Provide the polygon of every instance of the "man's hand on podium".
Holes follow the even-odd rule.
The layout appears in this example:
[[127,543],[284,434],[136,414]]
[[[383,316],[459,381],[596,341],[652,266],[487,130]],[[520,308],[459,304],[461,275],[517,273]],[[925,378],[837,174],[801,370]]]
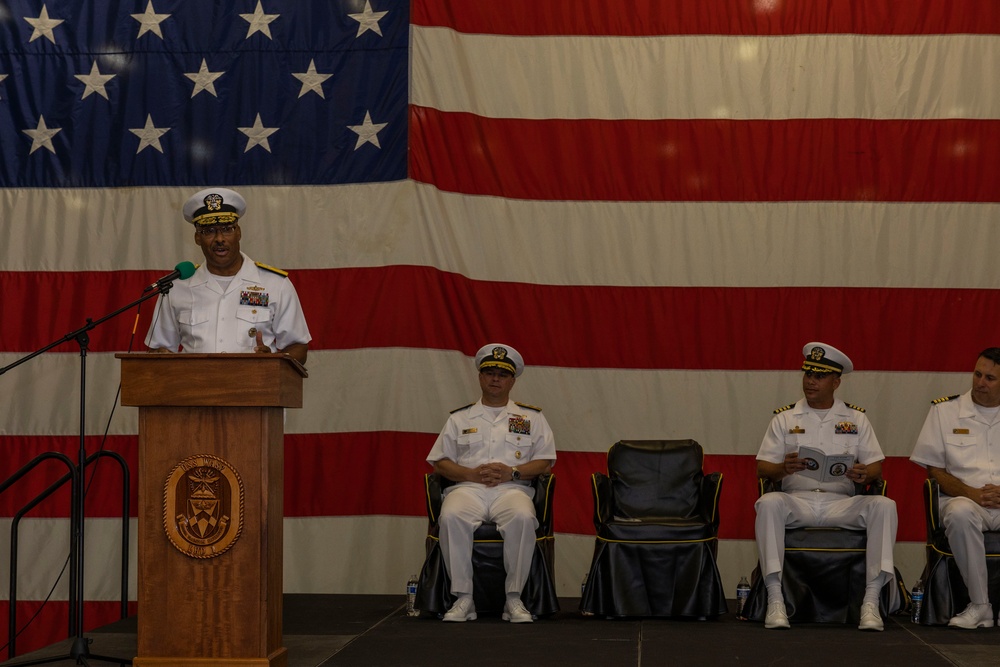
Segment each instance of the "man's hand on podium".
[[263,343],[262,336],[262,332],[258,331],[256,333],[256,343],[254,349],[254,353],[259,353],[270,354],[271,352],[270,348]]

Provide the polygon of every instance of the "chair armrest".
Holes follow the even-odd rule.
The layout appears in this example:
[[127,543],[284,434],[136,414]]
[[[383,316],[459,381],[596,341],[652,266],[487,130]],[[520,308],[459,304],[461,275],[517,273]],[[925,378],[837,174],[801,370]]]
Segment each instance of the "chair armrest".
[[611,481],[609,477],[599,472],[592,473],[592,491],[594,503],[594,515],[593,519],[595,527],[599,530],[607,522],[613,518],[614,513]]
[[774,492],[780,492],[782,489],[780,481],[773,481],[767,478],[762,477],[758,477],[758,492],[759,496],[763,496],[765,493]]
[[428,473],[424,475],[425,483],[425,499],[428,519],[430,527],[436,525],[440,514],[443,496],[443,489],[452,483],[445,478],[435,473]]
[[924,501],[928,542],[931,543],[935,542],[935,536],[944,531],[940,519],[940,489],[936,480],[928,478],[924,480],[923,495]]
[[881,478],[878,478],[864,485],[855,483],[856,495],[876,495],[887,496],[887,481]]
[[704,518],[712,524],[717,530],[720,522],[719,507],[723,477],[722,472],[714,472],[706,475],[702,478],[700,505],[700,509]]
[[553,534],[553,505],[555,485],[555,477],[553,473],[544,473],[530,481],[534,489],[534,496],[533,500],[536,516],[539,523],[539,532],[546,534]]

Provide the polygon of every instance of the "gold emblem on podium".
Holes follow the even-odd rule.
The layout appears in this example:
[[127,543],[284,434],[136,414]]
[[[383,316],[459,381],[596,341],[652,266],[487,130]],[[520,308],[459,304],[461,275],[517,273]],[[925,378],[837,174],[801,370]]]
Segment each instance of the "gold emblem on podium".
[[210,455],[199,455],[187,458],[176,465],[168,476],[164,488],[164,527],[170,542],[184,554],[194,558],[211,558],[220,555],[233,546],[243,530],[244,488],[238,472],[223,459]]

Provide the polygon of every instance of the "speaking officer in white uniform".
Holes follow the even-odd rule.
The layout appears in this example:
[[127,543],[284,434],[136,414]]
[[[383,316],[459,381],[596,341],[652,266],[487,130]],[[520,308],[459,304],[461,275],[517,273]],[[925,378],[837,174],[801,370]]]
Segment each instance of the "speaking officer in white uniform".
[[1000,348],[992,347],[980,353],[972,377],[972,388],[966,393],[934,400],[909,460],[928,469],[928,477],[937,481],[941,490],[940,501],[941,519],[958,568],[969,591],[970,603],[965,610],[950,619],[949,626],[970,629],[994,626],[994,617],[988,594],[988,579],[983,532],[1000,530]]
[[189,279],[176,281],[168,294],[160,295],[145,342],[152,352],[214,353],[218,352],[249,353],[285,353],[305,365],[310,335],[297,294],[286,272],[253,261],[240,251],[241,230],[240,221],[246,210],[245,199],[236,192],[225,188],[208,188],[193,195],[182,208],[185,220],[194,225],[194,241],[201,249],[206,260]]
[[453,411],[427,458],[435,472],[457,483],[445,489],[440,518],[440,544],[451,583],[451,593],[458,598],[442,620],[456,622],[477,619],[473,598],[472,556],[474,531],[484,522],[494,521],[503,539],[506,602],[502,618],[513,623],[528,623],[534,620],[519,598],[529,573],[535,546],[535,531],[538,525],[532,501],[533,489],[526,481],[550,471],[556,457],[553,434],[539,408],[510,401],[509,394],[524,366],[522,356],[510,345],[494,343],[481,347],[475,358],[482,395],[478,402]]
[[[755,534],[768,598],[765,628],[789,628],[789,622],[782,592],[781,575],[784,559],[784,529],[808,526],[826,526],[867,530],[866,588],[860,612],[860,629],[882,631],[883,623],[879,609],[879,594],[884,585],[894,579],[893,548],[897,530],[896,503],[883,496],[855,496],[855,483],[863,485],[880,478],[883,454],[874,432],[862,409],[833,398],[843,376],[853,370],[853,364],[846,354],[825,343],[811,341],[803,349],[803,399],[775,411],[756,458],[758,476],[781,484],[781,491],[763,494],[756,502]],[[825,454],[852,454],[855,462],[840,479],[825,483],[799,473],[806,469],[807,461],[799,457],[799,448],[805,446],[820,450]]]

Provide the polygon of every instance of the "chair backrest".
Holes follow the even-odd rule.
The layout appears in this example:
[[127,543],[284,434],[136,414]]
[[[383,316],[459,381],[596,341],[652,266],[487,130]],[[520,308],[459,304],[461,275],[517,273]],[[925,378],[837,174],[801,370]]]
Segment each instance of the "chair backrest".
[[703,449],[695,440],[629,440],[616,442],[608,452],[608,476],[611,481],[615,516],[634,519],[649,519],[659,517],[691,518],[699,515],[701,490],[703,475]]

